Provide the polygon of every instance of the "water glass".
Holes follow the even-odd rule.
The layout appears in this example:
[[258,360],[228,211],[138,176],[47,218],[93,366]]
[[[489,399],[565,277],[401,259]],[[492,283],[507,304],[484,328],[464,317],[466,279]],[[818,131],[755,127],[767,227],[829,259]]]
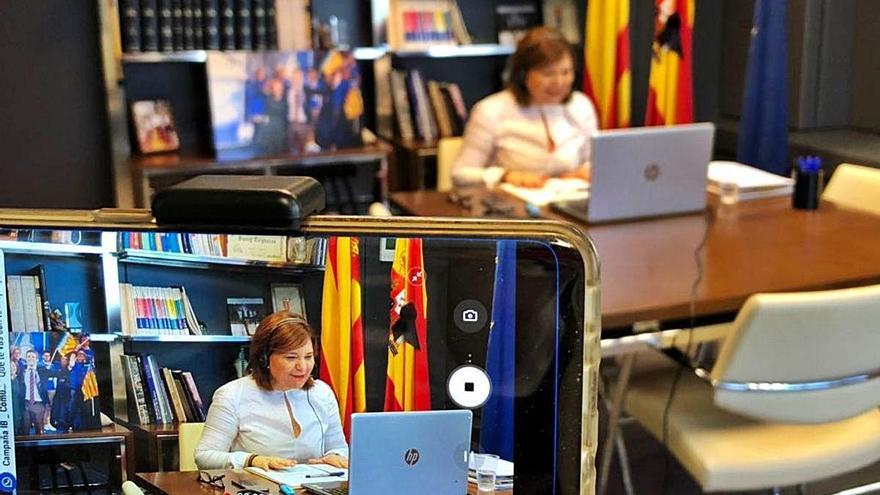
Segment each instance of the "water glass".
[[495,490],[496,475],[499,457],[493,454],[474,454],[474,466],[476,471],[477,485],[477,495],[495,495]]
[[718,184],[719,196],[721,204],[728,205],[736,204],[738,201],[738,185],[734,182],[722,182]]

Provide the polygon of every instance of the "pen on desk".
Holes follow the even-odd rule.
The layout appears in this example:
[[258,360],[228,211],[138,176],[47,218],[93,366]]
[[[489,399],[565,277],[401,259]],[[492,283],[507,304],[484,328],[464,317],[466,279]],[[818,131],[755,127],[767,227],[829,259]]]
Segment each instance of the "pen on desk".
[[280,484],[279,486],[279,490],[282,494],[287,495],[295,495],[295,492],[292,487],[286,484]]
[[307,478],[317,478],[335,476],[344,476],[346,472],[342,471],[337,471],[339,472],[327,472],[323,474],[308,474],[303,477]]

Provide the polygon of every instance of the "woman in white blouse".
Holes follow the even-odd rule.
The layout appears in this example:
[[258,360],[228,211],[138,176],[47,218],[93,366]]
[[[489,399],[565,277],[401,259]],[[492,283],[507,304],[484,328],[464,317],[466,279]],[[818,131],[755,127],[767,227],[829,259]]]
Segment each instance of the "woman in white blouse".
[[574,78],[574,58],[572,47],[558,31],[543,26],[532,30],[519,42],[511,60],[511,73],[507,88],[480,101],[473,108],[465,131],[462,149],[453,166],[453,180],[457,186],[484,184],[490,187],[501,181],[524,187],[540,187],[551,176],[575,176],[589,180],[590,137],[598,129],[594,106],[587,96],[572,89]]
[[300,463],[323,463],[347,468],[348,447],[343,434],[336,398],[328,384],[310,377],[315,364],[312,329],[301,316],[282,311],[271,314],[260,323],[251,341],[250,349],[249,374],[222,386],[214,394],[201,439],[195,451],[195,460],[200,469],[240,468],[254,466],[266,469],[281,469]]

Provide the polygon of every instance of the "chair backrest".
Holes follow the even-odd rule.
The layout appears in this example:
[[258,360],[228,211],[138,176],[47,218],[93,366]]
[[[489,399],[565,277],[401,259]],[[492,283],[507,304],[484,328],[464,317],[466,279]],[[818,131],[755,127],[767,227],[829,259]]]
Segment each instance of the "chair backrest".
[[749,298],[739,313],[728,336],[723,343],[711,376],[715,386],[714,401],[717,406],[745,415],[769,420],[808,423],[827,422],[854,416],[880,405],[880,296],[880,285],[858,288],[798,293],[758,294]]
[[195,462],[194,451],[200,440],[204,426],[203,422],[197,423],[179,423],[179,471],[186,471],[197,470],[198,468]]
[[458,137],[443,138],[438,141],[437,160],[437,190],[444,192],[452,189],[452,166],[459,153],[464,138]]
[[823,199],[831,201],[840,206],[850,209],[858,210],[880,215],[880,169],[845,163],[839,165],[835,170],[823,193]]

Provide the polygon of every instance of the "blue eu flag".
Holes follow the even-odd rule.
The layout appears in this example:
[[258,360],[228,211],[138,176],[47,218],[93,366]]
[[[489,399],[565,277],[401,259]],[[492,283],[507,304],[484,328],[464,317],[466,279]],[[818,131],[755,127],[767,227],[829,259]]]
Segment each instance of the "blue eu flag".
[[492,319],[488,343],[486,369],[490,379],[492,389],[489,399],[482,409],[481,445],[483,452],[495,454],[506,460],[513,461],[515,373],[516,295],[516,241],[499,241],[497,247],[496,267],[492,309]]
[[754,18],[740,125],[737,160],[771,172],[783,175],[788,173],[788,92],[787,69],[787,1],[775,0],[756,0]]

